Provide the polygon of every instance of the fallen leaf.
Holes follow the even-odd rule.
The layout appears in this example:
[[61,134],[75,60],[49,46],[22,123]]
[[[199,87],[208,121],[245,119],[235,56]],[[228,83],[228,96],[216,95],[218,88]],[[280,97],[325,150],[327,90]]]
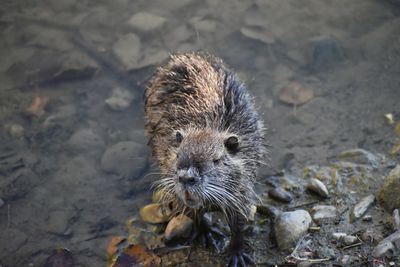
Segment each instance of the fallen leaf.
[[107,253],[108,257],[112,257],[118,250],[118,245],[119,245],[124,241],[127,239],[121,236],[113,236],[110,241],[107,247]]
[[44,110],[48,102],[49,98],[50,97],[44,96],[36,96],[32,101],[31,105],[25,110],[25,113],[30,116],[38,116],[38,117],[44,114]]
[[312,88],[303,86],[303,85],[297,82],[291,82],[286,86],[281,89],[279,93],[279,100],[280,100],[285,103],[296,105],[300,105],[305,103],[311,100],[314,96],[314,92]]
[[153,267],[157,267],[161,266],[161,258],[149,251],[142,245],[130,245],[124,249],[122,253],[115,258],[109,267],[131,267],[136,266]]

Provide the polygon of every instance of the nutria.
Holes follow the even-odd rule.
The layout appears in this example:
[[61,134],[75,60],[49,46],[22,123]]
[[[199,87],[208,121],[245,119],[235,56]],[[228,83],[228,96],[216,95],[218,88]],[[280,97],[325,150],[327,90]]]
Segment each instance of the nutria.
[[[263,124],[245,87],[231,70],[227,69],[220,59],[207,55],[191,53],[171,56],[170,61],[164,66],[157,69],[145,93],[145,127],[151,149],[163,175],[157,185],[186,211],[190,210],[197,215],[209,210],[220,210],[226,215],[231,231],[231,238],[228,250],[230,266],[246,266],[251,263],[251,257],[245,253],[246,242],[244,242],[243,230],[256,196],[253,189],[256,176],[256,171],[264,156],[263,133]],[[205,236],[210,237],[210,233],[206,231]],[[203,225],[200,219],[199,228]]]

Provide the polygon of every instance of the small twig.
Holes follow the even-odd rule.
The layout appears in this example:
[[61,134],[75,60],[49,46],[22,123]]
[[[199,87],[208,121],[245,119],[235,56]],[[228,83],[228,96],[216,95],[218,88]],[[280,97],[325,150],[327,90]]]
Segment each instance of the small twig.
[[357,243],[343,247],[343,251],[344,250],[355,247],[359,246],[363,244],[364,243],[360,242],[358,243]]
[[316,232],[320,231],[321,227],[315,226],[313,227],[309,227],[309,231]]

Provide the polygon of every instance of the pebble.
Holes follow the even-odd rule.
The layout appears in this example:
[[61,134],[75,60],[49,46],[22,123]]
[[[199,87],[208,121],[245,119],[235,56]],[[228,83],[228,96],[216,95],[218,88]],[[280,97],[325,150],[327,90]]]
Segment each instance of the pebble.
[[119,175],[133,177],[139,177],[139,176],[146,166],[147,160],[143,151],[143,145],[136,142],[128,141],[123,141],[108,147],[104,153],[101,158],[101,168],[106,172],[113,173]]
[[318,36],[310,39],[310,53],[309,66],[311,70],[316,72],[323,70],[327,70],[331,68],[336,64],[344,59],[342,50],[335,39],[329,36]]
[[364,221],[367,222],[371,222],[372,220],[372,216],[368,214],[362,217],[363,222]]
[[169,241],[177,240],[182,238],[186,238],[190,235],[193,225],[193,220],[185,215],[178,215],[170,220],[165,230],[165,239]]
[[134,33],[130,33],[121,37],[116,41],[112,47],[112,52],[116,58],[120,61],[127,70],[129,70],[137,68],[137,64],[142,52],[141,51],[141,47],[142,47],[140,38]]
[[369,165],[375,168],[379,166],[381,161],[382,161],[382,158],[377,156],[366,150],[357,148],[358,149],[353,149],[347,150],[342,152],[336,156],[337,159],[354,163],[359,164],[364,164]]
[[391,212],[395,209],[396,209],[400,208],[400,196],[399,192],[400,184],[400,165],[397,165],[389,174],[384,180],[383,184],[380,189],[378,195],[378,199],[381,205],[386,209]]
[[165,24],[166,20],[164,17],[158,16],[158,15],[146,12],[139,12],[135,14],[126,22],[135,29],[141,31],[145,32],[152,31],[159,29]]
[[88,128],[86,129],[82,129],[78,130],[71,136],[67,142],[70,148],[76,151],[84,152],[88,152],[97,151],[103,150],[104,146],[104,142],[103,140],[98,134],[94,133],[92,129]]
[[337,210],[335,206],[323,205],[317,205],[312,208],[311,212],[313,220],[319,223],[323,220],[326,219],[332,219],[337,217]]
[[350,245],[356,243],[358,240],[357,236],[347,235],[343,237],[342,240],[345,245]]
[[150,223],[163,223],[168,222],[172,213],[171,209],[167,205],[163,205],[158,203],[153,203],[143,207],[140,211],[140,215],[143,221]]
[[307,233],[308,229],[312,222],[312,218],[308,212],[304,210],[297,210],[290,212],[284,212],[278,215],[274,221],[274,226],[276,239],[278,246],[281,250],[287,250],[295,247],[299,239]]
[[375,196],[371,194],[366,197],[365,197],[352,208],[350,212],[350,221],[353,222],[358,219],[362,217],[368,209],[375,201]]
[[117,87],[112,89],[111,96],[105,100],[106,105],[115,111],[122,111],[128,108],[134,98],[134,97],[130,91],[122,88]]
[[324,184],[319,180],[314,178],[310,178],[308,181],[307,185],[307,189],[308,189],[313,192],[318,194],[320,196],[326,198],[330,195],[329,194],[328,190]]
[[12,138],[19,139],[23,137],[25,132],[25,131],[24,127],[18,124],[7,124],[5,127],[8,133]]
[[274,188],[268,191],[268,195],[272,198],[276,200],[281,201],[286,203],[290,203],[293,199],[292,195],[288,192],[284,190],[283,189],[278,187],[279,188]]

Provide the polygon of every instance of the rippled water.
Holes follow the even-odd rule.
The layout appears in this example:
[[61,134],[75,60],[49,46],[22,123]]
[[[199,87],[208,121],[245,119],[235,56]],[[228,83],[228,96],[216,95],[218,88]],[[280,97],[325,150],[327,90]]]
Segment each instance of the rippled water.
[[[296,0],[266,1],[196,1],[192,0],[152,1],[87,1],[65,0],[20,1],[3,0],[0,6],[0,126],[0,263],[4,266],[40,266],[52,248],[60,246],[73,249],[78,266],[104,266],[106,245],[110,235],[123,234],[125,230],[124,221],[137,214],[140,207],[150,200],[150,183],[157,178],[156,169],[152,166],[143,131],[143,90],[154,69],[168,58],[168,54],[191,51],[206,51],[221,58],[246,82],[269,129],[268,139],[271,146],[270,167],[260,170],[260,177],[283,169],[300,175],[304,165],[322,163],[339,151],[360,146],[371,151],[385,153],[393,146],[394,135],[383,115],[391,112],[398,120],[400,116],[400,9],[393,2],[366,0],[340,1]],[[313,90],[313,98],[305,104],[294,107],[279,100],[280,90],[292,82]]]

